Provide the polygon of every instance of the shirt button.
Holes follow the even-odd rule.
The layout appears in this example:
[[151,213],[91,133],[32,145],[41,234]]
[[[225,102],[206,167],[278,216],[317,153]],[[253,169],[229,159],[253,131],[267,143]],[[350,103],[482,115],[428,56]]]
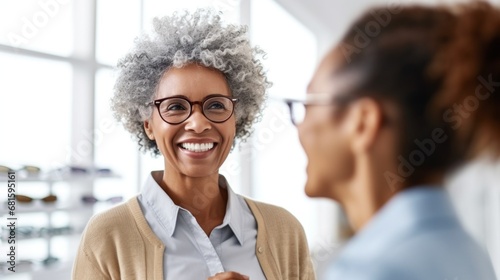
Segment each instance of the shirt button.
[[263,247],[259,246],[261,247],[258,247],[258,253],[263,253],[264,251]]

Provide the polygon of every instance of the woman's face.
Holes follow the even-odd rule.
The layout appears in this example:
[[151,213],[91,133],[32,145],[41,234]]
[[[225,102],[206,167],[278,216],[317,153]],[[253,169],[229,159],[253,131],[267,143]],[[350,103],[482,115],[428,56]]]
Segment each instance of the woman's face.
[[[218,173],[219,168],[223,163],[231,149],[236,129],[234,113],[226,122],[216,123],[210,121],[203,115],[201,106],[197,104],[192,107],[192,114],[184,122],[174,125],[166,123],[160,116],[156,107],[151,118],[144,123],[145,129],[151,139],[155,140],[159,149],[164,157],[166,172],[177,172],[189,177],[204,177]],[[201,101],[209,95],[217,94],[230,97],[231,95],[229,87],[225,78],[221,72],[195,64],[190,64],[180,68],[171,68],[161,77],[155,99],[159,99],[174,96],[183,96],[192,102]]]
[[[353,155],[350,149],[350,140],[346,125],[343,117],[337,114],[338,107],[336,103],[330,104],[326,101],[324,105],[311,105],[306,107],[306,113],[304,121],[298,127],[300,141],[308,158],[307,173],[308,176],[305,191],[308,196],[315,197],[323,197],[336,198],[336,191],[344,185],[353,175]],[[335,79],[332,74],[337,64],[342,62],[342,56],[335,52],[323,60],[316,71],[308,87],[308,94],[327,93],[333,95],[339,95],[347,82],[343,79]]]

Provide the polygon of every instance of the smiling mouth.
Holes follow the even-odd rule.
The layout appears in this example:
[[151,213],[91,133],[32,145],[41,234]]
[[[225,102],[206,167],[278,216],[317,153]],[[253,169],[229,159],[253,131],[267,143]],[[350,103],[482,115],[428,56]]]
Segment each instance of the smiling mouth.
[[181,148],[188,151],[198,153],[206,152],[210,150],[214,149],[217,144],[218,143],[182,143],[178,145]]

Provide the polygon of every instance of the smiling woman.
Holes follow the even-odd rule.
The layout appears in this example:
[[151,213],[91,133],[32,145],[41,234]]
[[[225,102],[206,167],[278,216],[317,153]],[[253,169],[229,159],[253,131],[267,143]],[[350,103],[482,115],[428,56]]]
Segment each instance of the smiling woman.
[[[153,113],[152,117],[144,122],[144,127],[149,139],[154,140],[165,160],[164,181],[178,176],[197,177],[204,177],[218,174],[218,169],[227,157],[231,149],[236,131],[235,119],[233,115],[233,100],[229,97],[231,93],[225,78],[220,71],[209,68],[196,64],[189,64],[181,68],[171,68],[161,78],[156,95],[159,99],[154,102],[158,109],[157,114]],[[195,100],[196,105],[202,105],[193,107],[189,100]]]
[[258,57],[262,52],[250,46],[244,27],[233,25],[225,26],[218,15],[209,11],[199,10],[191,14],[175,15],[154,20],[155,35],[137,38],[134,50],[121,60],[113,101],[114,114],[137,139],[141,149],[163,157],[164,170],[152,171],[146,181],[140,194],[121,205],[93,217],[86,228],[73,269],[73,279],[276,279],[315,279],[303,228],[291,214],[282,208],[254,201],[235,194],[219,170],[234,145],[235,138],[244,139],[249,136],[253,124],[261,112],[266,91],[270,84],[264,74]]

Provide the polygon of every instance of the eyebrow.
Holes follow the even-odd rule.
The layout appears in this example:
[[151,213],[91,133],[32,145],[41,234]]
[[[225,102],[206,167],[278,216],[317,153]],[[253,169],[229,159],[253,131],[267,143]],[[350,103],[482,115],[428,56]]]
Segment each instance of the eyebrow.
[[[211,93],[202,98],[202,100],[214,96],[223,96],[231,98],[233,97],[232,95],[228,95],[221,93]],[[178,94],[176,95],[168,96],[160,98],[155,98],[155,100],[167,98],[184,98],[190,100],[191,100],[188,96],[180,94]]]

